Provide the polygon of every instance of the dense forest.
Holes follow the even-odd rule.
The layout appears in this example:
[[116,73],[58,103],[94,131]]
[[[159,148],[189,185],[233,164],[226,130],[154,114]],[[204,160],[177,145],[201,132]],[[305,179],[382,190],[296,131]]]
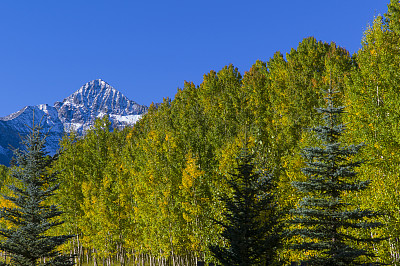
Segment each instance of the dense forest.
[[[49,171],[58,173],[61,183],[60,188],[50,200],[59,205],[63,213],[61,218],[65,223],[55,228],[53,233],[76,236],[61,248],[63,252],[77,254],[76,263],[82,264],[88,261],[107,264],[142,262],[154,264],[193,265],[196,260],[215,261],[208,246],[226,244],[220,235],[222,227],[212,220],[224,220],[221,210],[225,208],[220,196],[233,194],[227,178],[236,166],[236,160],[246,138],[248,147],[255,155],[255,160],[274,176],[275,188],[274,193],[283,224],[294,215],[287,210],[295,208],[302,196],[291,183],[306,179],[301,170],[306,165],[300,151],[307,147],[321,144],[309,129],[323,123],[321,115],[315,110],[326,105],[323,91],[333,87],[338,93],[335,104],[346,107],[341,121],[347,126],[341,140],[344,144],[366,144],[353,158],[363,162],[357,169],[357,180],[370,181],[368,189],[345,195],[347,201],[355,206],[384,213],[376,219],[382,226],[367,232],[348,231],[356,237],[366,236],[386,239],[375,244],[357,244],[375,254],[375,258],[360,258],[367,262],[377,261],[400,266],[400,92],[400,3],[392,0],[387,13],[376,18],[364,34],[361,49],[353,55],[335,43],[326,43],[311,37],[306,38],[285,55],[277,51],[267,62],[257,61],[247,72],[241,73],[232,65],[205,74],[200,86],[187,81],[177,92],[173,100],[166,98],[159,106],[151,105],[148,112],[131,128],[113,131],[107,118],[100,119],[82,138],[72,133],[62,139],[60,153]],[[310,254],[288,248],[297,238],[284,238],[276,254],[276,261],[285,264],[306,259]],[[13,183],[7,167],[0,167],[0,193],[11,195],[7,185]],[[10,202],[2,199],[0,203],[2,207],[10,206]],[[4,221],[1,226],[10,226]]]

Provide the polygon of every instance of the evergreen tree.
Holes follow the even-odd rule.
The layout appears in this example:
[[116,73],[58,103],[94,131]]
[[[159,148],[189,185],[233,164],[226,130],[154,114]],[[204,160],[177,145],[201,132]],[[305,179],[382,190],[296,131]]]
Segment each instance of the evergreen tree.
[[274,183],[273,176],[265,171],[256,170],[254,161],[254,155],[250,154],[246,144],[237,160],[238,165],[236,169],[236,173],[230,173],[231,178],[228,181],[229,186],[232,190],[232,197],[225,195],[220,198],[225,203],[226,209],[223,213],[226,221],[214,221],[223,227],[222,237],[226,241],[227,247],[213,245],[209,247],[215,258],[223,265],[269,265],[274,259],[276,250],[280,243],[280,226],[275,198],[273,193]]
[[[45,148],[46,137],[41,131],[41,126],[33,123],[30,134],[23,138],[22,142],[25,146],[25,151],[15,151],[16,161],[19,167],[13,167],[11,175],[14,180],[14,184],[10,185],[9,189],[13,192],[13,196],[2,196],[7,200],[13,203],[14,207],[9,208],[5,207],[0,210],[0,216],[12,226],[5,228],[0,228],[0,235],[6,239],[0,242],[0,250],[5,251],[11,254],[11,265],[74,265],[70,256],[59,254],[56,248],[68,240],[71,236],[64,235],[60,236],[49,236],[47,232],[50,229],[63,223],[56,218],[61,214],[55,205],[47,205],[47,199],[53,195],[55,191],[59,188],[59,184],[54,184],[57,180],[56,173],[52,174],[47,173],[53,160],[51,156],[46,156]],[[45,264],[39,261],[41,258],[46,260]]]
[[340,116],[344,111],[344,107],[334,107],[334,93],[330,88],[327,93],[327,107],[316,110],[324,115],[325,125],[312,128],[322,143],[321,147],[310,147],[303,149],[303,156],[306,160],[306,167],[301,170],[308,177],[305,181],[292,183],[297,190],[305,195],[296,209],[291,210],[295,217],[291,222],[299,227],[291,231],[292,235],[300,236],[303,243],[294,244],[293,248],[310,252],[308,263],[312,265],[347,265],[360,264],[361,256],[374,257],[372,253],[358,247],[352,243],[357,242],[372,243],[383,239],[358,238],[351,235],[350,230],[369,229],[379,227],[380,223],[370,221],[381,214],[371,210],[362,210],[347,203],[345,199],[346,194],[365,190],[371,182],[357,180],[354,168],[360,166],[361,161],[353,161],[351,158],[358,153],[363,144],[345,146],[338,141],[345,129],[345,125],[340,124]]

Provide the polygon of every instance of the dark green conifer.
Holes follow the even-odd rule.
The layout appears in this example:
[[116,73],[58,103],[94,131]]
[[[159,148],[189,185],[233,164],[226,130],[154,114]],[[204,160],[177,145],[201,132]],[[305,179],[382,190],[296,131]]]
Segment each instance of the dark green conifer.
[[363,144],[355,145],[347,145],[340,143],[339,139],[346,127],[340,123],[340,116],[344,111],[344,107],[334,107],[334,98],[335,92],[329,89],[326,96],[327,107],[317,109],[322,115],[326,125],[314,127],[313,130],[322,144],[318,147],[310,147],[303,149],[303,156],[306,160],[306,167],[301,170],[307,178],[304,182],[293,182],[293,186],[305,195],[296,209],[291,210],[294,218],[290,223],[301,225],[301,229],[291,231],[292,235],[301,236],[303,242],[293,246],[294,249],[316,252],[316,255],[311,255],[307,265],[359,265],[362,256],[373,257],[373,254],[357,246],[356,243],[361,241],[365,243],[377,242],[383,239],[362,238],[354,237],[347,229],[356,230],[369,229],[379,227],[380,223],[371,221],[371,218],[375,218],[381,214],[371,210],[362,210],[345,201],[344,194],[365,190],[371,182],[357,180],[354,168],[360,166],[361,161],[353,161],[351,158],[358,153]]
[[[2,197],[10,201],[16,206],[11,208],[4,208],[0,210],[0,217],[9,223],[12,227],[0,229],[0,235],[4,237],[4,240],[0,242],[0,250],[4,251],[11,254],[11,265],[21,265],[25,266],[42,265],[74,265],[72,258],[66,255],[61,255],[56,248],[68,240],[71,236],[64,235],[60,236],[51,236],[47,234],[49,229],[62,224],[57,218],[61,213],[55,205],[49,205],[47,199],[53,195],[58,188],[56,173],[49,174],[48,170],[54,158],[46,156],[45,147],[46,136],[41,132],[42,128],[38,125],[33,124],[30,134],[23,138],[23,142],[25,150],[15,152],[18,167],[14,167],[11,174],[15,183],[9,186],[14,195]],[[47,261],[41,263],[40,259]]]
[[275,197],[273,191],[275,187],[273,176],[269,173],[265,171],[257,171],[253,162],[254,156],[250,154],[246,144],[237,160],[238,166],[235,173],[230,173],[230,179],[228,179],[228,184],[232,190],[232,196],[225,195],[220,199],[225,203],[226,209],[223,213],[226,221],[214,221],[223,227],[222,237],[226,241],[227,247],[215,246],[209,246],[210,250],[215,258],[223,265],[268,265],[274,260],[275,256],[276,250],[280,243],[280,226]]

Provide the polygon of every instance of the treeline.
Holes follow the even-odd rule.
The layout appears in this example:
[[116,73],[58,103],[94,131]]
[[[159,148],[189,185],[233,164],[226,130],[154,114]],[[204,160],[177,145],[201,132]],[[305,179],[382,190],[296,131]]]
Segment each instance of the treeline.
[[[193,265],[196,260],[213,261],[207,246],[224,243],[219,234],[222,229],[210,220],[221,219],[221,211],[224,207],[218,197],[229,194],[226,177],[235,166],[235,159],[242,147],[244,135],[248,135],[250,148],[257,153],[257,161],[262,162],[277,178],[276,193],[279,209],[283,212],[294,207],[301,197],[292,186],[292,182],[306,179],[300,170],[304,165],[300,152],[302,148],[317,142],[308,129],[321,123],[321,116],[317,114],[315,107],[324,106],[323,89],[333,87],[340,92],[337,104],[346,106],[347,113],[343,118],[348,128],[343,141],[356,144],[364,142],[366,146],[358,156],[365,161],[358,170],[360,180],[372,180],[368,190],[349,197],[349,201],[363,208],[384,211],[385,215],[380,220],[384,226],[371,232],[373,237],[389,237],[385,242],[364,248],[374,251],[380,261],[393,265],[400,265],[400,184],[399,180],[400,166],[400,73],[400,4],[393,0],[385,17],[377,17],[364,36],[361,49],[354,55],[333,43],[328,44],[311,37],[305,39],[285,56],[278,52],[266,62],[258,61],[244,74],[230,64],[217,72],[211,71],[205,75],[200,86],[187,81],[172,100],[167,98],[158,106],[151,105],[148,112],[134,127],[120,131],[112,130],[107,118],[97,121],[95,126],[82,138],[72,134],[61,141],[61,152],[51,171],[58,171],[62,184],[54,199],[64,212],[62,219],[66,222],[56,230],[61,234],[76,234],[75,238],[64,246],[64,251],[78,254],[77,260],[80,264],[91,259],[99,263],[144,261],[148,263]],[[300,261],[307,255],[288,249],[291,240],[286,240],[278,253],[280,262]],[[9,193],[4,185],[10,182],[6,167],[0,167],[2,193]],[[2,207],[10,203],[1,200]]]

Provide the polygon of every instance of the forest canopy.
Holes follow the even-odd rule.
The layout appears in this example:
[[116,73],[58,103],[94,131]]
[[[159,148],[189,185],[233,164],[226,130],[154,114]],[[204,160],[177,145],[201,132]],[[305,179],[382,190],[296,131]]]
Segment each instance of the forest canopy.
[[[286,55],[277,52],[267,61],[257,60],[248,71],[241,73],[232,65],[204,74],[202,84],[185,82],[183,88],[178,89],[174,99],[165,98],[162,104],[151,105],[148,112],[132,127],[113,131],[107,117],[102,118],[82,137],[73,134],[63,137],[59,156],[49,171],[58,171],[61,185],[53,200],[64,212],[61,219],[66,222],[56,229],[57,233],[76,237],[63,247],[63,251],[78,254],[77,261],[94,260],[120,261],[137,260],[157,261],[168,260],[172,263],[190,264],[193,260],[214,261],[207,246],[226,244],[220,236],[222,227],[210,221],[223,219],[221,210],[225,208],[219,197],[232,194],[226,178],[235,167],[235,159],[242,148],[246,133],[248,138],[248,149],[257,155],[255,159],[276,177],[275,195],[279,209],[290,220],[287,210],[294,208],[303,196],[291,186],[292,182],[306,180],[300,169],[305,166],[300,151],[307,146],[320,144],[309,129],[322,123],[322,117],[315,109],[325,104],[323,91],[333,87],[338,92],[335,105],[347,107],[342,121],[346,126],[343,142],[354,144],[365,143],[365,148],[354,158],[365,162],[357,168],[359,180],[370,181],[369,189],[347,196],[348,202],[361,208],[386,213],[377,220],[385,226],[370,231],[369,237],[388,237],[385,241],[373,245],[359,244],[363,248],[374,253],[379,261],[393,265],[400,265],[400,184],[399,180],[400,166],[400,77],[400,3],[392,0],[386,15],[377,17],[364,34],[361,49],[353,55],[335,43],[327,43],[308,36]],[[286,239],[278,253],[277,262],[304,261],[309,254],[288,249],[292,240]],[[8,169],[0,166],[0,187],[3,194],[11,193],[4,184],[11,182]],[[348,231],[355,237],[363,237],[359,231]],[[1,207],[8,207],[11,202],[0,200]]]

